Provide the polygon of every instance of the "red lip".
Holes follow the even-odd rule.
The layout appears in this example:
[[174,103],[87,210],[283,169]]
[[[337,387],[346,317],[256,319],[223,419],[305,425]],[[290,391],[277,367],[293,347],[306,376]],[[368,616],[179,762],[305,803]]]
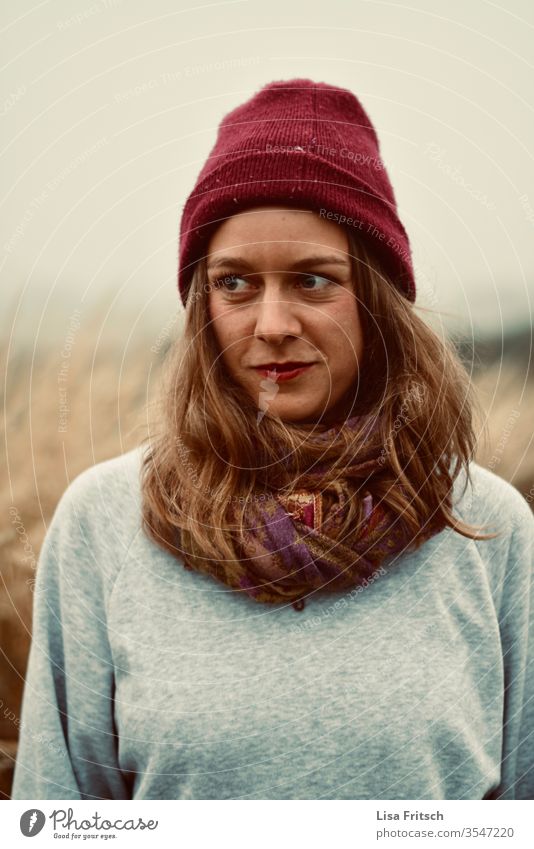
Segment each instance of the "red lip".
[[253,367],[259,369],[263,369],[280,370],[287,369],[292,366],[295,368],[299,368],[313,364],[313,361],[282,361],[278,362],[274,361],[263,364]]
[[283,365],[281,364],[273,364],[270,366],[264,366],[256,367],[256,369],[262,376],[269,377],[277,382],[281,382],[292,379],[310,369],[315,363],[303,363],[303,364],[292,369],[277,370]]

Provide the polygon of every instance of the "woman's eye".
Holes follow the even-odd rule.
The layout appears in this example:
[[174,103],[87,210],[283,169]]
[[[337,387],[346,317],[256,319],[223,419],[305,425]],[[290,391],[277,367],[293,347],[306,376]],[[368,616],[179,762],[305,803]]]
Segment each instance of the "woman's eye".
[[215,280],[212,285],[214,289],[222,289],[230,293],[237,293],[242,290],[237,289],[232,286],[239,281],[247,282],[244,279],[244,278],[233,275],[229,275],[222,278]]
[[[294,284],[308,292],[323,292],[331,286],[335,286],[335,282],[319,275],[311,274],[299,274],[295,275],[293,280]],[[212,282],[213,289],[220,289],[224,291],[228,294],[237,294],[244,293],[249,282],[243,277],[229,274]],[[239,285],[240,283],[245,285]]]
[[[323,291],[330,286],[335,285],[333,281],[318,275],[311,274],[302,275],[302,284],[306,283],[310,281],[320,281],[323,285],[313,287],[311,290],[312,291]],[[305,287],[307,291],[310,291],[309,287]]]

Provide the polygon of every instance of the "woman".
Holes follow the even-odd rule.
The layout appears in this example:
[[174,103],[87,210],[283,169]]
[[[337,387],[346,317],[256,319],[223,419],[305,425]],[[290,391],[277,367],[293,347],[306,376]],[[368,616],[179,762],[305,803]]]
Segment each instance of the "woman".
[[70,484],[58,506],[44,543],[37,579],[32,647],[28,667],[13,798],[288,799],[533,799],[532,734],[534,727],[532,616],[529,611],[533,554],[534,518],[517,489],[471,461],[475,440],[469,382],[454,353],[414,312],[415,283],[407,238],[380,155],[376,133],[361,105],[351,92],[305,79],[270,84],[223,119],[216,144],[184,208],[181,230],[179,289],[186,308],[185,332],[169,358],[163,408],[146,447],[92,467]]

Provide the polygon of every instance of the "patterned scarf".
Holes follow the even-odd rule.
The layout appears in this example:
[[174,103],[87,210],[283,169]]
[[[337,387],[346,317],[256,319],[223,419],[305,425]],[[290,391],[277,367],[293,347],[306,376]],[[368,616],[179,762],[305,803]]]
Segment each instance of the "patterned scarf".
[[[212,575],[228,585],[245,592],[257,602],[272,603],[291,602],[296,610],[303,610],[305,597],[315,590],[338,593],[359,586],[377,570],[385,559],[409,548],[413,540],[404,523],[383,502],[376,503],[364,484],[376,471],[383,468],[385,452],[370,441],[351,459],[347,458],[338,478],[324,488],[320,483],[326,464],[319,465],[305,476],[317,482],[308,489],[294,491],[290,494],[273,493],[273,497],[261,502],[257,499],[243,511],[238,505],[230,509],[232,526],[243,527],[239,540],[241,559],[238,563],[213,564]],[[360,519],[341,540],[337,539],[352,498],[361,501]],[[336,437],[337,428],[310,437],[321,445],[329,446]],[[444,524],[438,521],[428,525],[420,534],[418,544],[443,529]],[[363,416],[347,419],[346,425],[355,431],[362,429]]]

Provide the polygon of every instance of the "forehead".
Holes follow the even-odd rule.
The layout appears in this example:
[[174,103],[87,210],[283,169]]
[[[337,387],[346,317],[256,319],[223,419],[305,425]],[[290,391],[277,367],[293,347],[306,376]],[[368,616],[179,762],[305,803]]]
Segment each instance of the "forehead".
[[294,258],[303,257],[312,252],[337,253],[341,256],[348,252],[348,240],[344,229],[332,221],[320,217],[318,213],[304,209],[295,209],[281,206],[253,207],[226,219],[211,236],[207,248],[208,260],[231,248],[241,256],[254,257],[259,259],[263,257]]

